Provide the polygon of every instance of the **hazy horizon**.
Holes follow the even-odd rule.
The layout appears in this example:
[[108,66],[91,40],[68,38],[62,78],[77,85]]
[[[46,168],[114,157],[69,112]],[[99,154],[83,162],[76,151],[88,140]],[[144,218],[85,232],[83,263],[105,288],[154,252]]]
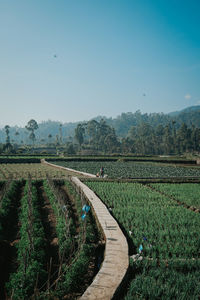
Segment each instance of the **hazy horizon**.
[[[85,119],[72,121],[67,121],[69,120],[63,121],[50,119],[46,120],[41,120],[39,121],[35,119],[38,124],[39,124],[47,122],[57,122],[61,124],[67,124],[72,123],[85,122],[89,121],[93,119],[100,118],[98,117],[107,118],[116,119],[118,117],[122,114],[124,113],[126,114],[131,112],[121,112],[121,113],[115,116],[109,116],[101,115],[93,116],[93,117],[89,119]],[[24,125],[14,124],[13,125],[11,124],[5,123],[7,124],[0,124],[0,129],[4,128],[5,125],[9,125],[11,127],[15,127],[24,128],[27,124],[28,123],[24,123]],[[192,106],[188,106],[176,111],[171,111],[166,113],[162,112],[150,112],[146,114],[149,114],[153,113],[164,114],[168,114],[181,111],[187,108],[191,107]],[[142,112],[141,110],[137,110],[141,112],[141,114],[145,114],[147,112]],[[137,111],[134,111],[130,113],[134,113],[133,114]],[[194,107],[196,106],[200,106],[200,105],[194,105]],[[33,119],[32,117],[31,119]]]
[[0,36],[1,40],[0,73],[0,101],[1,107],[0,126],[7,125],[24,127],[30,119],[35,119],[38,123],[49,120],[65,123],[89,120],[99,115],[114,118],[124,112],[134,112],[139,110],[143,113],[168,113],[181,110],[187,107],[200,104],[200,20],[199,16],[200,2],[196,0],[191,1],[187,0],[168,1],[156,0],[116,0],[104,1],[81,0],[73,1],[34,0],[0,1]]

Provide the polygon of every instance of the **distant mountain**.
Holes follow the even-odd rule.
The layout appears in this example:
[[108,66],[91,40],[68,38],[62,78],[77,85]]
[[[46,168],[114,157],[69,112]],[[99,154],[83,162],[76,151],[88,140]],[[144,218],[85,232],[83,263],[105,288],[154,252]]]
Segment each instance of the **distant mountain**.
[[176,116],[182,113],[188,113],[196,111],[199,111],[200,109],[200,105],[195,105],[197,106],[191,106],[179,111],[172,112],[167,115],[169,115],[173,117],[174,116]]

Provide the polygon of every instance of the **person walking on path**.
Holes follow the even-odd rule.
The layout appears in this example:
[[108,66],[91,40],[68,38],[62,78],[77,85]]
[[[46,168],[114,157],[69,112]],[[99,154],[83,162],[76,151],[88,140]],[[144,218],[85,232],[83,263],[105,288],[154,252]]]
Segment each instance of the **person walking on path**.
[[104,168],[103,165],[100,169],[100,177],[102,177],[103,179],[104,175]]

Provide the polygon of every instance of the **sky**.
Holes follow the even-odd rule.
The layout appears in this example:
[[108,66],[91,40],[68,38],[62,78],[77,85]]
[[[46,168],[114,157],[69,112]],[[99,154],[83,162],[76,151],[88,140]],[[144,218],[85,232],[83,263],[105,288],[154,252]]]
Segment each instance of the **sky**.
[[139,110],[143,113],[161,112],[166,113],[183,109],[189,106],[200,105],[200,0],[45,0],[0,0],[0,125],[25,126],[30,119],[34,119],[38,122],[52,120],[63,122],[71,122],[89,120],[99,115],[114,118],[124,112],[134,112]]

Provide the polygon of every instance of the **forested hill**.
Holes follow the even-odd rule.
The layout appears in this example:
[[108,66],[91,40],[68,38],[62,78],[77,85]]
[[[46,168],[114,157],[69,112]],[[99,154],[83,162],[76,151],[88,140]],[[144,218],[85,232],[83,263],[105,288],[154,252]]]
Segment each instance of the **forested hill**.
[[113,127],[114,127],[118,136],[126,136],[131,126],[137,126],[142,123],[147,123],[153,127],[157,127],[159,124],[164,126],[172,122],[174,123],[176,128],[180,127],[183,122],[189,127],[194,126],[200,128],[200,106],[192,106],[178,112],[174,112],[167,114],[162,113],[158,113],[142,114],[139,110],[134,113],[129,112],[127,113],[123,113],[116,118],[112,119],[111,118],[107,119],[105,118],[106,122]]
[[[189,127],[194,126],[200,128],[200,106],[192,106],[178,112],[174,112],[167,114],[162,113],[158,113],[142,114],[140,111],[123,113],[119,116],[115,118],[108,118],[100,116],[93,119],[98,121],[102,118],[105,120],[107,124],[114,128],[117,136],[123,137],[127,136],[128,132],[132,126],[137,126],[142,123],[148,123],[151,127],[156,127],[159,125],[167,126],[166,125],[173,122],[174,126],[178,129],[183,122]],[[74,136],[74,131],[78,123],[62,123],[58,121],[45,121],[38,124],[39,128],[35,132],[37,142],[43,141],[41,142],[55,141],[56,137],[60,135],[61,129],[62,129],[63,142],[69,139]],[[15,141],[19,143],[23,140],[23,143],[29,143],[29,132],[24,128],[19,127],[15,126],[10,128],[10,137],[11,141]],[[0,143],[5,143],[5,131],[3,127],[0,131]]]

